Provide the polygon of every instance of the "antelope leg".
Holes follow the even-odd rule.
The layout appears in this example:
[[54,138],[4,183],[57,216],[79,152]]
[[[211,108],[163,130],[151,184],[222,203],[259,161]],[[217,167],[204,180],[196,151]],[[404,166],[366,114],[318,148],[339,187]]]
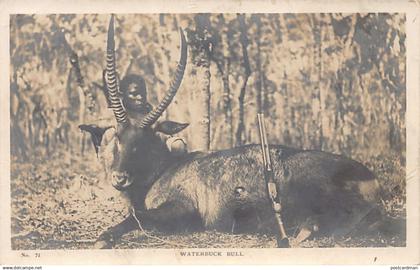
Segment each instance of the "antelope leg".
[[113,247],[116,241],[122,237],[125,234],[129,232],[138,228],[135,220],[133,216],[130,214],[127,218],[120,223],[110,228],[106,231],[101,234],[98,238],[94,245],[93,249],[108,249]]
[[194,208],[185,203],[177,201],[163,203],[159,208],[147,210],[146,211],[136,212],[137,217],[144,227],[145,228],[152,228],[167,232],[182,231],[192,231],[202,227],[202,223],[201,218],[195,210]]

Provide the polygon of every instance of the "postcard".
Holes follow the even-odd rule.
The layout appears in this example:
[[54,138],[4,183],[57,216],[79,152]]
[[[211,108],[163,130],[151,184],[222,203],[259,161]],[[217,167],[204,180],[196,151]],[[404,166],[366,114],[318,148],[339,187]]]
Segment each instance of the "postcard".
[[222,2],[188,1],[80,1],[68,3],[43,0],[36,3],[22,1],[2,1],[1,22],[1,121],[3,130],[0,141],[1,204],[0,259],[1,264],[324,264],[419,264],[419,145],[420,3],[413,1],[226,1]]

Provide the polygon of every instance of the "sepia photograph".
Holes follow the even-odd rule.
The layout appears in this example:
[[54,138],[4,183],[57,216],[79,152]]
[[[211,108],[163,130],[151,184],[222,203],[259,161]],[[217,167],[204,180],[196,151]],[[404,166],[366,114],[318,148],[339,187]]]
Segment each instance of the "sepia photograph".
[[[8,100],[1,103],[9,110],[9,150],[9,179],[10,213],[1,217],[10,227],[9,250],[37,258],[44,251],[90,250],[175,252],[179,257],[248,257],[249,251],[354,250],[408,248],[408,230],[411,220],[408,214],[407,181],[418,182],[418,160],[410,158],[408,138],[410,102],[408,96],[409,55],[407,38],[412,17],[403,12],[283,12],[112,12],[16,12],[8,14],[8,89]],[[418,248],[418,240],[410,247]],[[418,91],[418,76],[414,90]]]

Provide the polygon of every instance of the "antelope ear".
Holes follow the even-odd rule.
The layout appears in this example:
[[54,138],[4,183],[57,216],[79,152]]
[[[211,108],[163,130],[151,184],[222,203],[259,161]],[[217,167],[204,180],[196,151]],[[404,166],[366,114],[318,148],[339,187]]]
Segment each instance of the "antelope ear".
[[190,123],[179,123],[172,121],[164,121],[162,122],[157,123],[154,129],[156,132],[160,132],[165,134],[168,135],[173,135],[181,131],[186,128],[189,124]]
[[98,155],[98,151],[102,141],[103,135],[107,129],[111,128],[113,126],[100,127],[96,125],[92,124],[83,124],[78,126],[81,131],[86,131],[90,133],[92,142],[94,146],[97,157]]

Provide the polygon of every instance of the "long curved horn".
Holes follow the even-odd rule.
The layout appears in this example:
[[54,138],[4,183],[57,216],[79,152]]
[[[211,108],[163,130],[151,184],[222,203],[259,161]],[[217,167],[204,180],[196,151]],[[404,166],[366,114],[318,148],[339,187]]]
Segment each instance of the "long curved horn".
[[115,50],[114,33],[114,15],[111,15],[108,31],[107,43],[106,64],[105,77],[109,100],[111,106],[110,106],[113,110],[115,116],[118,123],[128,123],[128,118],[125,110],[121,103],[121,101],[118,95],[118,86],[116,70]]
[[187,45],[185,37],[182,29],[180,27],[181,45],[181,54],[180,59],[177,66],[174,79],[171,81],[170,86],[166,94],[158,106],[152,111],[147,114],[139,126],[140,128],[144,128],[149,126],[156,122],[157,119],[161,116],[164,111],[169,105],[176,94],[182,81],[182,80],[186,66],[187,58]]

